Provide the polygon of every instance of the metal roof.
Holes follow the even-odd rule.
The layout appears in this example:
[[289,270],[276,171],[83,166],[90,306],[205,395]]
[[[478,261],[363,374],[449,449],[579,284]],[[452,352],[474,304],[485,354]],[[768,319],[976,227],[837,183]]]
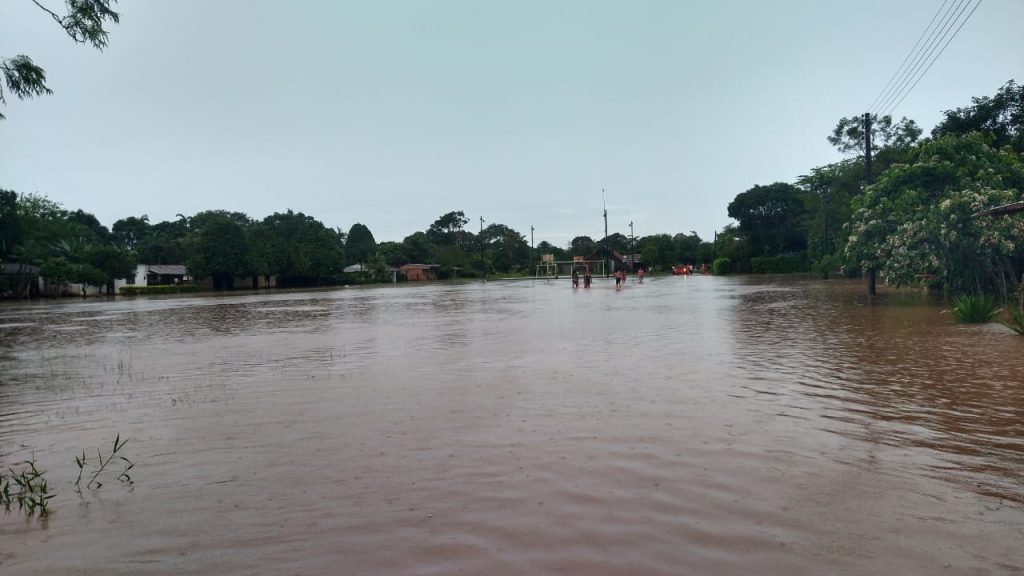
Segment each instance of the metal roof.
[[187,270],[185,265],[147,265],[147,272],[162,275],[178,275],[182,276],[187,275]]

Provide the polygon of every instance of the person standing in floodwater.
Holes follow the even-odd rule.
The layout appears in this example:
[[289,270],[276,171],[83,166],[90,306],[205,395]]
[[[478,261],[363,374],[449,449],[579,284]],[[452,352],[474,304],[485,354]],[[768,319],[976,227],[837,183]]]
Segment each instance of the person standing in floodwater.
[[592,277],[589,268],[584,270],[584,288],[590,288],[591,286]]
[[645,268],[641,266],[641,267],[638,268],[637,272],[638,282],[639,284],[643,284],[645,273]]
[[617,268],[614,272],[615,284],[616,289],[619,289],[621,287],[622,277],[622,271],[618,269]]
[[579,284],[579,271],[574,268],[572,272],[572,287],[574,288],[578,288]]

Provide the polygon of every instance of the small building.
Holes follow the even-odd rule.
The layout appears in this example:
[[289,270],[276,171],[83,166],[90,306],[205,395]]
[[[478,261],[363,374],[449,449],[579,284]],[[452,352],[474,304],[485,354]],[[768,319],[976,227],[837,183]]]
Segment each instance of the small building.
[[188,283],[192,280],[187,271],[186,266],[182,264],[174,265],[155,265],[139,264],[136,268],[135,274],[127,278],[115,280],[115,292],[124,286],[174,285]]
[[406,264],[398,268],[405,276],[408,281],[436,281],[438,278],[439,265],[431,264]]
[[0,264],[0,297],[9,298],[34,298],[39,297],[41,292],[40,279],[40,267],[22,263],[13,263],[9,262]]

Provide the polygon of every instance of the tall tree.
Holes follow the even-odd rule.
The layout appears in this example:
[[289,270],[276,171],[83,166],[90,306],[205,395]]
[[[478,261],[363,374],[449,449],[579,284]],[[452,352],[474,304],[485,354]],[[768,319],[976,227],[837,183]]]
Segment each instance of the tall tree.
[[417,263],[424,264],[435,263],[437,256],[437,246],[432,242],[427,234],[423,232],[417,232],[403,239],[403,252],[409,263]]
[[[872,148],[882,149],[892,147],[900,149],[909,147],[915,143],[921,135],[922,131],[913,120],[903,117],[899,122],[894,122],[891,116],[883,116],[871,115],[871,138]],[[842,153],[853,152],[863,156],[865,147],[863,116],[843,117],[834,128],[832,134],[826,139]]]
[[376,253],[376,243],[372,233],[367,226],[360,223],[353,224],[348,232],[345,244],[345,257],[347,262],[351,264],[366,264],[373,258]]
[[115,221],[111,229],[115,242],[127,250],[134,251],[138,248],[143,239],[147,238],[150,228],[149,219],[147,215],[143,215],[139,217],[132,216]]
[[970,106],[945,111],[945,118],[936,125],[932,132],[934,138],[952,134],[964,135],[974,132],[990,135],[993,139],[992,145],[997,148],[1007,145],[1012,146],[1018,153],[1024,153],[1024,87],[1010,80],[1000,88],[993,97],[974,97]]
[[249,250],[245,229],[232,215],[223,211],[207,211],[196,215],[192,220],[198,223],[195,249],[188,261],[190,271],[198,278],[212,277],[215,289],[231,288],[233,279],[248,272],[250,263]]
[[596,251],[597,247],[597,243],[589,236],[578,236],[573,238],[570,244],[572,256],[588,256]]
[[464,212],[460,210],[447,213],[441,216],[431,224],[426,233],[432,242],[438,246],[442,246],[454,244],[456,239],[457,233],[461,232],[469,221],[465,216]]
[[739,223],[739,229],[747,238],[758,255],[772,256],[789,251],[798,251],[806,248],[806,240],[803,191],[788,183],[777,182],[766,186],[757,185],[738,195],[728,206],[728,215]]

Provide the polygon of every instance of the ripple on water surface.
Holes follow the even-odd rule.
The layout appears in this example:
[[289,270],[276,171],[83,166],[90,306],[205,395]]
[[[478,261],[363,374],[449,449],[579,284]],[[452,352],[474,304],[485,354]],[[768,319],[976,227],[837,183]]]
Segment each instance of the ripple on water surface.
[[[858,284],[782,278],[658,277],[617,290],[603,278],[591,289],[571,289],[567,281],[507,282],[58,303],[5,304],[0,312],[0,463],[7,466],[34,455],[59,491],[45,524],[11,515],[0,519],[0,572],[23,574],[313,573],[408,574],[722,574],[1001,573],[1024,570],[1018,547],[1024,539],[1024,358],[1021,340],[1000,330],[953,325],[936,302],[915,294],[887,293],[868,301]],[[73,494],[74,455],[109,444],[117,433],[129,438],[128,454],[136,463],[132,490],[111,481],[98,491]]]

